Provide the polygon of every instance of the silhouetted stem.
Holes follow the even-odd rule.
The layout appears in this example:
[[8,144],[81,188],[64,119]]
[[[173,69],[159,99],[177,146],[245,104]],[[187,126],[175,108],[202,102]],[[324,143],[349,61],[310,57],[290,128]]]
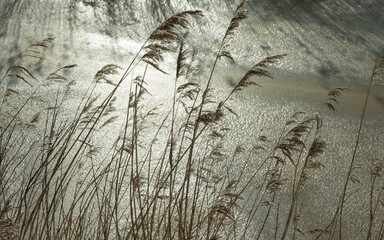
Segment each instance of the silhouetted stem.
[[339,228],[339,239],[341,240],[342,238],[343,215],[344,203],[347,190],[349,182],[352,172],[354,164],[357,151],[359,144],[361,133],[362,128],[368,102],[369,97],[374,77],[375,73],[375,70],[373,70],[370,80],[370,82],[366,96],[363,111],[361,117],[357,136],[354,149],[353,154],[348,171],[347,177],[344,186],[340,203]]

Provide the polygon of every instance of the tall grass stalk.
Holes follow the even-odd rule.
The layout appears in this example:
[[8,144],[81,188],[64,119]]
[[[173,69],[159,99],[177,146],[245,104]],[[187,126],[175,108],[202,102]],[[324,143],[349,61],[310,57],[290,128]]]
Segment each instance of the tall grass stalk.
[[376,79],[384,69],[384,53],[377,58],[376,63],[372,71],[372,75],[371,75],[369,84],[365,99],[363,110],[361,116],[356,139],[355,145],[353,149],[353,153],[351,161],[349,166],[347,175],[345,183],[343,189],[340,201],[339,225],[339,240],[343,239],[343,233],[342,235],[343,227],[343,214],[345,199],[349,183],[351,179],[351,176],[356,158],[357,151],[359,146],[360,138],[362,130],[364,120],[372,86],[377,79]]

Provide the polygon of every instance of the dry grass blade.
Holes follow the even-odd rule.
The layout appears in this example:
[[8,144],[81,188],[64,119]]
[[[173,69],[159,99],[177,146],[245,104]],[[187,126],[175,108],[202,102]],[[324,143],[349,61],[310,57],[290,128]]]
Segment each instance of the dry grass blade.
[[44,80],[48,81],[63,82],[67,79],[63,76],[56,73],[52,73],[50,74],[49,74],[47,78]]
[[29,85],[31,88],[32,86],[32,84],[28,82],[25,78],[17,74],[9,74],[8,77],[14,77],[21,80],[25,83]]
[[51,44],[54,40],[54,38],[46,38],[29,46],[29,48],[34,47],[40,47],[47,48],[49,44]]
[[238,116],[238,114],[231,108],[227,106],[224,106],[225,110],[226,109],[231,113],[236,116]]
[[58,71],[64,69],[69,69],[74,68],[78,66],[77,64],[70,64],[72,65],[67,65],[63,67],[62,66],[59,70],[58,68]]
[[19,95],[21,94],[17,91],[8,87],[6,90],[4,97],[6,98],[11,96],[14,95]]

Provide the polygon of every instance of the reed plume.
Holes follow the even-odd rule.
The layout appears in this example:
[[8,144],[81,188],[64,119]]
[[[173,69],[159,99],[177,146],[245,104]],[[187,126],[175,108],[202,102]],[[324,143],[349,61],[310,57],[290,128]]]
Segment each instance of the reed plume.
[[240,25],[241,22],[248,17],[248,11],[242,9],[247,0],[243,0],[237,7],[235,12],[235,16],[232,18],[228,28],[227,29],[225,33],[222,41],[222,45],[220,48],[220,52],[218,56],[219,58],[224,57],[228,58],[229,59],[234,62],[235,61],[231,55],[230,51],[229,50],[230,42],[234,35],[235,31]]
[[149,37],[149,40],[158,40],[166,42],[169,42],[182,39],[182,37],[178,31],[177,32],[177,27],[181,27],[185,29],[188,28],[189,24],[187,17],[190,16],[203,16],[202,11],[197,10],[195,11],[185,11],[172,16],[165,21],[157,28],[153,31]]
[[268,65],[277,63],[280,60],[284,58],[288,54],[282,54],[278,55],[272,56],[267,57],[255,65],[249,70],[247,72],[233,89],[231,94],[241,91],[245,88],[254,85],[259,85],[253,81],[249,79],[254,76],[261,77],[265,77],[272,78],[271,73],[266,70],[262,69],[267,67]]
[[340,97],[342,93],[350,89],[344,87],[342,88],[336,88],[330,91],[327,96],[326,99],[325,103],[324,103],[328,108],[330,110],[334,113],[336,113],[336,109],[335,104],[339,104],[338,98]]
[[98,71],[95,76],[94,79],[95,82],[98,83],[104,82],[113,86],[117,86],[116,85],[108,76],[109,75],[115,75],[119,74],[119,70],[123,70],[122,69],[120,66],[113,64],[107,64]]
[[44,49],[48,48],[50,44],[54,41],[54,38],[47,38],[32,44],[24,50],[21,54],[22,58],[23,56],[28,57],[35,58],[41,60],[43,60],[45,56],[43,52]]

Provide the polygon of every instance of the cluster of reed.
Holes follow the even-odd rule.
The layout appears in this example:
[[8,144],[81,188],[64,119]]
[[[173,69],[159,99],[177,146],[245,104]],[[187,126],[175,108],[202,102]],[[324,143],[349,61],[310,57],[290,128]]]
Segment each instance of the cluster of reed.
[[[231,154],[223,149],[229,129],[226,125],[228,115],[237,115],[236,110],[228,106],[236,94],[256,84],[256,77],[272,78],[266,67],[281,60],[285,55],[268,56],[252,67],[223,99],[219,99],[212,94],[214,70],[221,61],[234,61],[230,51],[231,40],[240,24],[247,16],[243,0],[236,10],[221,41],[204,87],[195,79],[201,70],[195,63],[195,52],[188,48],[189,17],[203,17],[201,11],[187,11],[172,16],[153,31],[116,84],[109,78],[123,69],[110,63],[96,73],[92,86],[71,115],[65,117],[63,107],[74,85],[74,81],[68,81],[64,74],[77,66],[72,64],[58,69],[42,80],[37,79],[31,71],[20,65],[10,67],[0,82],[3,88],[0,110],[0,239],[248,239],[295,238],[299,234],[308,238],[342,238],[344,205],[355,159],[353,155],[344,187],[334,217],[329,225],[304,231],[298,226],[301,194],[313,172],[324,167],[319,157],[325,150],[326,143],[320,137],[322,122],[320,116],[296,112],[286,123],[275,142],[261,135],[250,150],[238,145]],[[143,97],[149,94],[146,88],[146,74],[150,68],[165,73],[160,65],[164,60],[164,54],[177,54],[171,105],[164,116],[157,116],[156,111],[142,112]],[[383,170],[379,162],[372,172],[370,219],[367,239],[384,235],[383,224],[379,227],[376,213],[383,203],[382,192],[374,194]],[[54,40],[50,38],[29,46],[20,57],[43,59],[43,51]],[[124,100],[126,104],[124,115],[116,113],[116,92],[127,81],[130,89]],[[346,89],[336,88],[328,94],[326,105],[334,112],[338,96]],[[11,84],[6,84],[11,79],[18,79],[28,89],[34,89],[26,98]],[[290,190],[290,202],[283,207],[277,200],[283,186]],[[113,87],[106,97],[95,96],[94,91],[101,84],[108,84]],[[384,68],[383,54],[378,60],[373,72],[370,86]],[[39,90],[57,88],[53,102],[38,94]],[[122,126],[111,143],[103,141],[112,124],[114,129]],[[139,65],[145,66],[142,75],[128,81],[127,76]],[[239,160],[246,164],[236,173],[231,172],[231,166]],[[364,117],[364,110],[354,152],[356,153]],[[150,123],[151,135],[144,132]]]

